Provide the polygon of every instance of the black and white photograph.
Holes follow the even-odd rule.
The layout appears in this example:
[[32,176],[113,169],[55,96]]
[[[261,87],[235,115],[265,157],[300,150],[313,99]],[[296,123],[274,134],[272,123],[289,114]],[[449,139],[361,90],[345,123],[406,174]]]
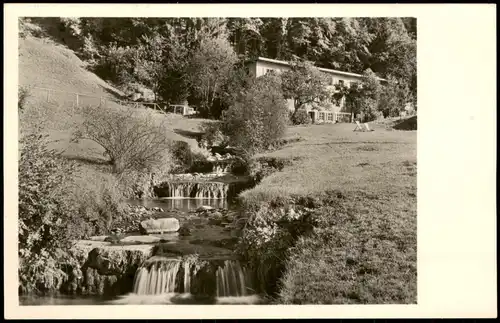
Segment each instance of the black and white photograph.
[[[25,15],[17,18],[18,115],[17,296],[20,307],[66,306],[113,306],[117,309],[137,305],[189,305],[419,305],[419,266],[417,230],[417,191],[417,137],[422,128],[416,117],[421,106],[417,62],[420,19],[415,15],[346,16],[324,11],[324,16],[281,16],[278,9],[275,16],[169,16],[111,16],[61,15]],[[464,130],[456,127],[448,136]]]

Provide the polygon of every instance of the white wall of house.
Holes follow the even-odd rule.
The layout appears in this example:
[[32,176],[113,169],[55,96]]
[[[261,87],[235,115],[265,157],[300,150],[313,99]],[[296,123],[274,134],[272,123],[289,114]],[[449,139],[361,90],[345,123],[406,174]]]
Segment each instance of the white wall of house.
[[[248,65],[249,72],[256,77],[264,75],[270,71],[274,71],[279,73],[290,70],[290,66],[283,64],[265,61],[258,60]],[[333,92],[335,89],[335,84],[342,82],[348,86],[353,82],[362,82],[362,76],[348,75],[340,73],[335,73],[335,71],[321,71],[328,77],[329,81],[327,87],[327,89]],[[346,99],[342,99],[339,105],[337,102],[331,102],[333,105],[333,112],[350,112],[346,111],[345,100]],[[294,100],[290,99],[286,101],[288,108],[293,111],[295,109]]]
[[270,70],[280,73],[280,72],[284,72],[290,70],[290,66],[284,65],[268,62],[262,61],[258,61],[256,65],[256,73],[257,77],[264,75]]
[[[278,72],[278,73],[286,71],[290,69],[289,67],[285,65],[281,65],[267,62],[258,61],[252,63],[248,65],[249,71],[254,77],[259,77],[265,75],[267,72],[267,70],[272,70]],[[294,100],[292,99],[286,99],[287,106],[290,111],[292,111],[295,109]]]

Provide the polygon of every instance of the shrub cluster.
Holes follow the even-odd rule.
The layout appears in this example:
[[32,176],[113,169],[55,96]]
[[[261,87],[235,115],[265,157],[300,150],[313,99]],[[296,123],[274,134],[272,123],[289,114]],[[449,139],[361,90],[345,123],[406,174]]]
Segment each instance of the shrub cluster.
[[281,83],[279,77],[269,75],[257,79],[235,102],[223,115],[222,133],[229,137],[229,143],[233,146],[241,148],[251,154],[267,149],[273,143],[284,135],[286,128],[288,116],[288,110],[281,89]]
[[152,111],[127,109],[106,109],[94,106],[87,106],[80,109],[83,122],[74,133],[74,140],[91,140],[103,147],[112,167],[114,173],[121,174],[127,171],[135,171],[147,173],[164,173],[171,167],[172,161],[170,150],[170,141],[167,136],[167,131],[164,121],[160,121]]
[[261,292],[272,294],[276,293],[279,287],[278,283],[284,269],[288,249],[294,245],[297,238],[312,229],[309,219],[309,212],[293,204],[285,203],[279,207],[271,205],[263,205],[254,209],[247,210],[251,215],[247,222],[238,246],[239,251],[252,265],[257,273]]
[[94,235],[109,234],[114,225],[126,218],[123,208],[123,196],[117,178],[110,174],[103,174],[93,169],[80,166],[61,157],[59,153],[47,149],[47,137],[35,134],[21,136],[20,145],[19,174],[19,257],[20,261],[19,272],[19,287],[21,293],[44,293],[58,290],[67,277],[63,264],[74,262],[69,253],[72,242]]
[[312,121],[306,110],[302,109],[298,109],[292,114],[291,118],[292,124],[297,125],[307,125],[312,123]]
[[67,228],[71,225],[74,214],[71,206],[65,198],[65,192],[61,189],[75,171],[74,165],[63,160],[54,152],[47,149],[44,143],[45,136],[31,134],[21,137],[20,144],[19,175],[19,231],[18,235],[20,266],[19,273],[21,291],[42,291],[58,286],[65,274],[57,267],[58,249],[66,247],[72,237]]
[[25,108],[28,97],[29,99],[30,93],[30,92],[28,88],[24,87],[19,87],[18,90],[18,110],[21,111]]
[[117,179],[112,175],[99,173],[94,170],[78,167],[75,163],[61,157],[59,153],[47,149],[47,137],[36,134],[22,135],[20,142],[19,177],[19,249],[20,265],[19,269],[20,291],[24,293],[53,291],[59,288],[66,276],[61,264],[70,261],[68,251],[74,241],[94,235],[107,234],[116,222],[123,220],[122,198]]
[[223,128],[221,122],[210,122],[202,122],[199,128],[202,134],[199,139],[199,146],[205,148],[216,146],[223,146],[221,147],[227,146],[229,139],[226,134],[223,133]]

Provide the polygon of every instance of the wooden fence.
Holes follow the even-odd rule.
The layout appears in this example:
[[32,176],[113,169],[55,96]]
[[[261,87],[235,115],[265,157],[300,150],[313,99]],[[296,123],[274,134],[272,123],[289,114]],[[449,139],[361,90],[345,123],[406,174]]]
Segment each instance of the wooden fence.
[[118,105],[136,108],[149,108],[161,112],[166,113],[164,108],[158,103],[144,102],[140,102],[116,99],[108,97],[74,92],[65,91],[40,87],[33,87],[29,90],[40,93],[45,98],[46,102],[54,102],[71,105],[73,107],[77,107],[87,105],[93,105],[106,106],[112,102]]
[[352,120],[351,113],[344,112],[322,111],[311,111],[310,113],[312,118],[315,123],[329,123],[348,122],[346,123],[352,122]]

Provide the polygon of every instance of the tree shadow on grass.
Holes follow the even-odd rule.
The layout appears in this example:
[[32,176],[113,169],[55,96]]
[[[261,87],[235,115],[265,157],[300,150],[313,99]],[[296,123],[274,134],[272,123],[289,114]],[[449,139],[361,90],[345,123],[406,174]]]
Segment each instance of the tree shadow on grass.
[[88,165],[107,166],[111,165],[110,161],[102,158],[94,157],[88,157],[71,154],[72,155],[65,155],[64,157],[69,160]]

